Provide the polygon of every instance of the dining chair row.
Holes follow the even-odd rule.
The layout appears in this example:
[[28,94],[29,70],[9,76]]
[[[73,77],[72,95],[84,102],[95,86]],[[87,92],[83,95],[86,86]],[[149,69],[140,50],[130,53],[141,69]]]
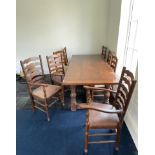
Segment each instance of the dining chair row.
[[102,55],[104,59],[109,65],[113,70],[114,71],[116,71],[117,64],[118,60],[117,56],[114,54],[115,53],[110,50],[109,51],[107,47],[103,45],[102,48],[102,50],[101,55]]
[[65,73],[64,69],[64,65],[68,65],[68,60],[67,56],[66,47],[62,49],[62,50],[54,52],[51,56],[46,56],[48,66],[50,75],[51,83],[52,84],[47,84],[45,81],[45,76],[42,61],[41,54],[37,57],[31,57],[20,61],[21,65],[24,75],[27,85],[30,98],[32,103],[32,108],[34,112],[37,108],[38,109],[46,113],[47,117],[47,120],[50,121],[50,117],[49,115],[48,108],[50,107],[59,100],[61,101],[63,107],[64,105],[64,89],[62,85],[62,81],[64,77]]
[[[108,52],[108,48],[107,47],[103,45],[102,48],[102,50],[101,54],[103,57],[105,62],[107,62],[107,64],[113,69],[111,70],[115,72],[116,70],[118,59],[116,55],[110,50]],[[93,100],[97,98],[101,98],[102,97],[107,100],[108,103],[109,101],[110,96],[112,99],[113,98],[111,93],[111,96],[110,93],[111,92],[105,92],[104,90],[104,92],[101,90],[93,90],[91,95],[91,99]],[[93,87],[98,88],[108,88],[113,89],[113,86],[108,85],[104,85],[104,84],[102,85],[96,85]]]

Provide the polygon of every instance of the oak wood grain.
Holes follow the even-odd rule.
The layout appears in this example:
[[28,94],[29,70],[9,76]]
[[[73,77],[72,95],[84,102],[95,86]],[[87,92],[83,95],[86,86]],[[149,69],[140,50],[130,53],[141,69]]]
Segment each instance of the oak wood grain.
[[104,60],[102,56],[100,55],[73,55],[71,60],[67,71],[65,77],[63,81],[63,85],[85,85],[104,84],[109,84],[113,85],[114,84],[118,84],[119,80],[119,77]]

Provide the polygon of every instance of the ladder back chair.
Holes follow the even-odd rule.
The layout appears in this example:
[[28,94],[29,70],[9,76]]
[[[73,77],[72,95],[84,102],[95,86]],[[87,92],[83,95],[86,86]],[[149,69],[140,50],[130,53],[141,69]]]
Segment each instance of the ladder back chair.
[[56,58],[58,54],[59,56],[60,54],[62,58],[62,62],[64,67],[65,73],[67,71],[68,65],[68,60],[66,48],[65,46],[62,50],[57,51],[53,52],[53,56],[55,56],[56,54]]
[[58,53],[59,54],[55,54],[50,56],[46,56],[48,67],[50,75],[51,81],[51,83],[58,84],[58,85],[62,85],[62,83],[65,73],[62,59],[62,55]]
[[[22,61],[22,60],[20,61],[25,78],[27,83],[28,89],[28,90],[32,104],[32,108],[34,112],[37,108],[38,109],[46,113],[47,117],[47,120],[50,121],[50,117],[49,115],[48,108],[50,107],[60,99],[62,103],[63,106],[64,104],[63,87],[55,85],[45,84],[44,81],[44,73],[41,56],[39,54],[39,57],[31,57],[26,59]],[[54,98],[54,102],[53,100]]]
[[[85,141],[84,152],[87,153],[88,151],[88,144],[103,143],[115,143],[115,150],[119,151],[120,143],[120,133],[124,119],[124,117],[128,108],[129,103],[135,86],[136,82],[132,73],[124,67],[123,68],[117,91],[114,91],[110,89],[108,91],[111,92],[116,93],[116,96],[114,101],[113,104],[107,104],[92,102],[91,98],[89,98],[89,102],[88,103],[84,103],[77,105],[78,110],[79,109],[88,109],[86,115],[86,122],[85,137]],[[88,137],[93,136],[114,136],[115,134],[115,138],[113,140],[95,141],[90,141],[89,142]],[[91,130],[92,129],[109,129],[113,131],[112,133],[107,131],[107,133],[103,133],[89,134],[89,130]],[[86,86],[85,87],[87,91],[90,91],[96,89],[103,90],[107,91],[107,89],[103,88],[97,88]]]
[[110,66],[111,62],[112,56],[113,55],[111,51],[109,50],[107,58],[107,62]]
[[103,56],[104,60],[106,60],[107,54],[107,47],[103,46],[102,47],[102,51],[101,55]]
[[113,70],[115,73],[116,69],[118,60],[117,56],[112,55],[111,60],[110,66]]
[[62,59],[62,62],[64,66],[67,66],[68,65],[68,61],[66,48],[65,46],[62,50],[57,51],[53,52],[53,56],[56,55],[61,55]]

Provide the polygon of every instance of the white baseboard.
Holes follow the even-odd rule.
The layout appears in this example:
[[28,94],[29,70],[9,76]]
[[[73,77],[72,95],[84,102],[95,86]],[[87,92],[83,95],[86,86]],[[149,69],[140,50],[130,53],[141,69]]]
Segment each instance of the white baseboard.
[[125,118],[125,122],[131,135],[134,142],[136,146],[136,147],[138,151],[138,126],[135,122],[133,117],[132,116],[129,112],[127,112]]

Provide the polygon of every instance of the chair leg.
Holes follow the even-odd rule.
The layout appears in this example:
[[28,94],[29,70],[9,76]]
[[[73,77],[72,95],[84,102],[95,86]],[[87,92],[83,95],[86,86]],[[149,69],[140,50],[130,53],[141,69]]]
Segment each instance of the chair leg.
[[35,112],[36,111],[35,104],[35,103],[32,96],[30,96],[30,97],[32,104],[32,111]]
[[32,105],[32,111],[35,112],[36,108],[35,107],[35,103],[32,95],[30,86],[27,84],[28,91],[29,95]]
[[91,96],[93,102],[94,100],[94,91],[92,89]]
[[88,153],[88,134],[89,128],[88,115],[88,111],[86,114],[86,127],[85,131],[86,129],[85,134],[85,141],[84,152],[87,153]]
[[58,97],[61,102],[62,109],[64,106],[64,89],[62,88],[58,93]]
[[91,93],[90,90],[87,90],[86,93],[86,97],[87,103],[90,103],[92,99],[91,97]]
[[47,120],[50,121],[49,112],[48,113],[48,108],[46,108],[47,110],[46,109]]
[[62,104],[63,108],[65,104],[64,103],[64,88],[63,85],[61,91],[60,96]]
[[50,73],[50,78],[51,84],[55,84],[54,83],[52,79],[51,75]]
[[47,117],[47,120],[50,121],[50,118],[48,110],[48,105],[46,99],[45,102],[45,109]]
[[119,151],[120,145],[120,127],[118,127],[117,130],[116,138],[115,149],[117,151]]
[[35,112],[36,110],[34,101],[32,101],[32,111]]
[[105,103],[109,104],[110,92],[105,92]]

